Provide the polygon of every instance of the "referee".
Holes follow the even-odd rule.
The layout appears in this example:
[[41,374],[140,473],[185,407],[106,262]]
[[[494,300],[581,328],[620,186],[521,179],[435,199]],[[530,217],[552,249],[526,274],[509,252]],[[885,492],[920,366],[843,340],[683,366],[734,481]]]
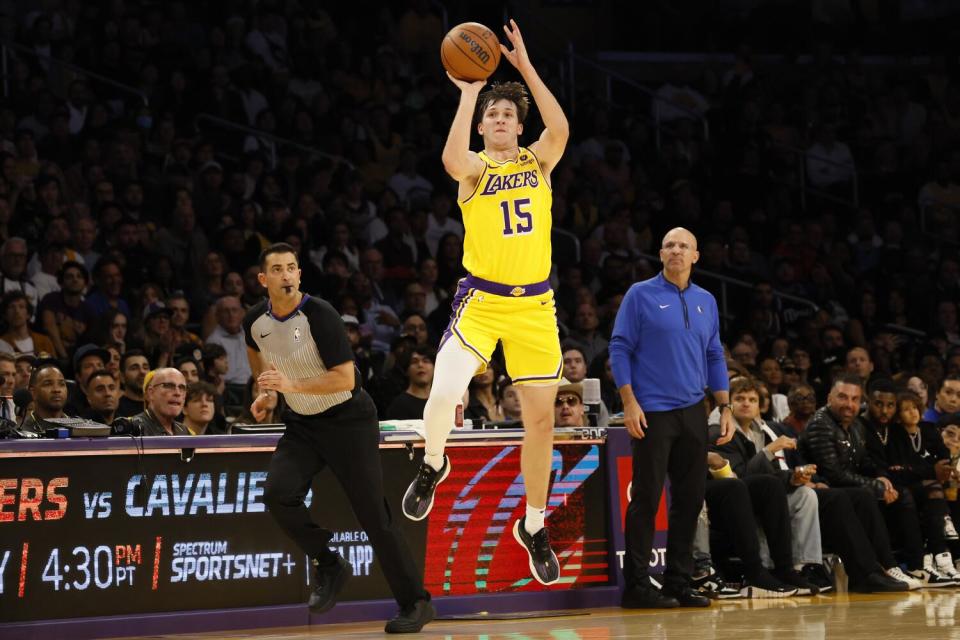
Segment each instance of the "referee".
[[[264,493],[265,504],[281,527],[312,559],[316,570],[316,584],[308,602],[311,610],[319,614],[330,609],[351,572],[350,564],[327,546],[333,534],[312,521],[304,500],[315,475],[328,465],[343,488],[360,523],[369,538],[400,609],[399,615],[385,624],[387,633],[415,633],[434,618],[436,613],[415,562],[384,499],[379,449],[379,426],[374,402],[361,386],[342,319],[329,303],[299,291],[301,272],[294,248],[279,242],[261,252],[259,281],[267,290],[269,299],[251,308],[244,318],[248,360],[261,390],[283,392],[288,408],[283,418],[287,428],[271,458]],[[251,405],[251,412],[258,421],[265,415],[267,398],[261,394]]]
[[[632,439],[632,498],[626,512],[624,573],[626,586],[621,605],[626,608],[709,607],[709,600],[692,589],[690,580],[693,569],[692,544],[699,514],[704,501],[708,424],[704,405],[705,387],[712,389],[721,409],[721,435],[717,443],[724,444],[732,438],[735,429],[729,403],[727,370],[719,333],[719,317],[715,300],[709,292],[689,282],[693,264],[699,259],[695,237],[684,228],[674,228],[664,236],[660,252],[664,271],[655,277],[633,285],[624,298],[617,315],[609,349],[612,369],[624,407],[624,421]],[[671,498],[663,589],[655,590],[648,576],[656,515],[665,478],[669,474],[671,485]]]

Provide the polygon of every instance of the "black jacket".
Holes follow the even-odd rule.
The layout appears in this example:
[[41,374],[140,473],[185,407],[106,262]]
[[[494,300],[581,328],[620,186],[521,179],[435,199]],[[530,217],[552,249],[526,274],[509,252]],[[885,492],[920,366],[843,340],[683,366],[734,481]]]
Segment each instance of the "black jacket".
[[941,438],[934,427],[928,423],[921,423],[917,445],[920,451],[914,450],[914,443],[903,427],[894,424],[890,429],[891,433],[886,446],[887,458],[891,467],[900,467],[891,471],[892,476],[899,484],[912,485],[936,479],[935,465],[938,460],[949,459],[949,453],[944,446]]
[[[788,492],[797,488],[791,483],[793,472],[781,469],[775,460],[769,459],[763,451],[757,451],[756,446],[743,432],[737,429],[732,440],[724,445],[710,444],[709,449],[719,454],[728,460],[734,473],[740,478],[755,475],[774,475],[781,479]],[[715,443],[720,434],[720,425],[712,425],[708,437],[708,442]],[[765,445],[773,441],[768,434],[764,432]],[[777,432],[776,428],[768,424],[773,431]]]
[[826,406],[818,409],[799,438],[799,447],[802,457],[808,462],[816,464],[818,468],[817,475],[825,480],[832,487],[862,487],[872,490],[877,498],[882,499],[884,492],[884,485],[877,477],[883,474],[876,467],[867,451],[865,427],[859,418],[855,418],[848,429],[844,429]]

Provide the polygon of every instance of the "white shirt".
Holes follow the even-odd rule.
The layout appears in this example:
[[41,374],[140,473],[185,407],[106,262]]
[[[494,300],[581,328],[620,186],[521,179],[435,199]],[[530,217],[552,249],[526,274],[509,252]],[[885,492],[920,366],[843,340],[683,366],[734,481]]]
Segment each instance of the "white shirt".
[[224,347],[228,356],[229,368],[225,378],[226,383],[246,385],[252,374],[247,357],[245,337],[242,328],[237,334],[229,334],[222,326],[218,325],[205,342],[218,344]]
[[809,182],[816,187],[825,187],[850,180],[854,171],[854,162],[850,149],[845,143],[836,142],[828,149],[818,142],[809,148],[806,155],[806,166]]
[[433,214],[428,214],[427,218],[428,222],[425,234],[425,240],[428,248],[432,256],[436,257],[440,240],[448,233],[454,233],[462,240],[464,236],[464,228],[462,224],[453,218],[447,217],[441,225]]

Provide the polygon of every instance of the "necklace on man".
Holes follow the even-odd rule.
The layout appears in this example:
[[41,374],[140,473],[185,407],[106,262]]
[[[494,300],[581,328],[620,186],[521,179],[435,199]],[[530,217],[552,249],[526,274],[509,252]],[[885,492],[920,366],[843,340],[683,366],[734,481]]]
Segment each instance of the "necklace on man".
[[887,444],[889,433],[889,426],[882,426],[882,431],[878,432],[878,435],[883,445]]

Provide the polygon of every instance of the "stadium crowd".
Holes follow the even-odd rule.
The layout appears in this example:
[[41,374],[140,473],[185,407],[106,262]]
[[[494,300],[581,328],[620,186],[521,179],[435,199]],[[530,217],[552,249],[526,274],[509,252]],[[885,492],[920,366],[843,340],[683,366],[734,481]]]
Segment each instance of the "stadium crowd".
[[[462,231],[453,183],[443,174],[439,156],[457,97],[436,59],[444,23],[426,0],[396,6],[362,1],[335,8],[316,1],[184,2],[46,0],[28,6],[0,1],[0,34],[8,70],[0,103],[0,396],[27,388],[33,399],[22,428],[42,432],[44,420],[70,415],[107,422],[138,415],[145,434],[228,433],[234,424],[256,422],[247,409],[258,391],[250,375],[242,329],[243,312],[263,298],[257,255],[272,242],[287,242],[299,252],[303,291],[328,299],[343,316],[363,379],[384,419],[420,418],[430,389],[436,345],[450,315],[449,301],[462,275]],[[906,71],[866,64],[857,50],[841,51],[818,41],[808,64],[785,58],[772,73],[743,45],[723,72],[705,65],[697,83],[659,86],[660,125],[650,119],[650,105],[609,104],[587,86],[579,89],[569,152],[552,177],[554,281],[566,380],[557,398],[557,425],[584,425],[582,380],[600,379],[604,418],[622,411],[606,351],[613,320],[627,287],[659,271],[654,255],[665,230],[682,224],[698,236],[700,257],[693,278],[720,301],[739,435],[712,452],[705,535],[698,542],[702,583],[714,595],[729,594],[719,575],[745,574],[754,594],[787,594],[796,571],[823,590],[822,552],[839,553],[852,568],[851,579],[867,591],[889,589],[919,579],[929,586],[960,585],[951,555],[960,558],[956,528],[960,415],[960,77],[944,55]],[[518,395],[496,363],[471,383],[464,415],[483,420],[518,420]],[[279,422],[284,399],[276,399],[264,422]],[[747,515],[766,535],[741,536]],[[862,536],[836,539],[845,526]],[[14,419],[12,402],[5,401],[2,416]],[[104,82],[84,68],[135,89]]]

